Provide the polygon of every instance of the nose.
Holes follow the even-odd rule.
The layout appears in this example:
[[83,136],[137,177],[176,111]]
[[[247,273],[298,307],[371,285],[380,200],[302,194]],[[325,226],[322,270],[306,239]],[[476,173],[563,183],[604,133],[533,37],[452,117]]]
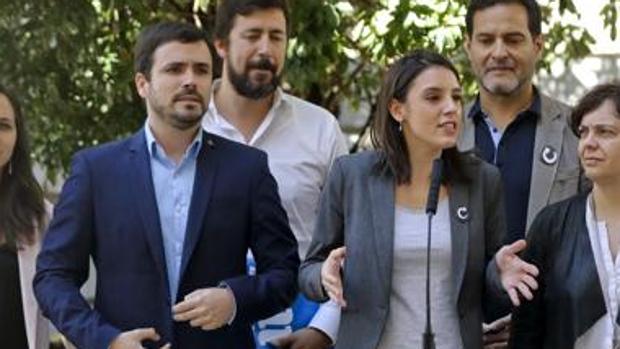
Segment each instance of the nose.
[[193,71],[192,69],[187,69],[186,73],[183,75],[182,86],[184,89],[188,89],[192,90],[196,88],[196,75]]
[[505,43],[501,40],[496,40],[492,49],[492,57],[495,59],[501,59],[506,57],[507,55],[507,49]]
[[586,146],[594,147],[598,144],[596,139],[592,133],[586,135],[582,140]]
[[258,46],[257,50],[258,54],[264,56],[268,56],[270,53],[272,44],[270,39],[268,35],[262,35],[260,39],[257,44]]
[[459,113],[461,109],[461,103],[456,100],[450,97],[451,98],[447,98],[447,100],[444,106],[443,112],[448,115],[452,115],[456,114],[458,116]]
[[585,134],[581,135],[581,137],[579,140],[579,144],[581,148],[586,149],[591,149],[589,150],[596,149],[598,146],[598,141],[594,133],[595,132],[588,132]]

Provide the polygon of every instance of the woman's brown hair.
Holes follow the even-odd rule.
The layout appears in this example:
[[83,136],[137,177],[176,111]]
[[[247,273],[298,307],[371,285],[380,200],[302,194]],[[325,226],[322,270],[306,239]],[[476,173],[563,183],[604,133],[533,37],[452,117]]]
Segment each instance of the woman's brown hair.
[[[432,67],[443,67],[454,73],[455,77],[460,81],[457,70],[449,60],[440,54],[425,50],[416,50],[401,58],[391,65],[384,77],[370,131],[371,141],[374,147],[382,153],[382,159],[376,168],[382,173],[390,172],[395,177],[397,184],[406,184],[410,182],[411,176],[411,165],[409,161],[409,152],[404,135],[399,129],[399,123],[390,115],[389,106],[393,99],[404,103],[408,92],[415,79],[423,72]],[[469,179],[464,168],[466,154],[461,153],[455,147],[443,150],[441,157],[444,161],[444,174],[442,182],[447,183],[454,180],[468,181]]]
[[12,155],[9,161],[10,165],[5,166],[0,181],[0,240],[0,244],[8,243],[9,247],[16,247],[21,243],[32,243],[34,239],[35,229],[42,224],[45,213],[43,193],[32,172],[32,164],[30,156],[30,146],[24,117],[17,99],[13,95],[0,85],[0,95],[5,96],[13,109],[15,114],[16,142]]

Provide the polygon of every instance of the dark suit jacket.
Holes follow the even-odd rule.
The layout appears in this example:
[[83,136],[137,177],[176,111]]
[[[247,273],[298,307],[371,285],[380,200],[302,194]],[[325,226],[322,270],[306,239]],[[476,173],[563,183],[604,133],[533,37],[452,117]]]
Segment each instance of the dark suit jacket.
[[[268,169],[266,155],[262,152],[207,133],[203,133],[203,144],[199,153],[182,257],[179,290],[174,299],[178,300],[198,288],[215,287],[224,281],[234,293],[237,309],[235,320],[231,325],[210,332],[192,328],[188,324],[173,322],[160,224],[144,130],[130,138],[79,152],[74,156],[71,174],[64,186],[37,262],[37,271],[34,282],[35,292],[44,314],[79,348],[106,349],[119,332],[142,327],[154,327],[162,338],[158,343],[146,343],[151,349],[171,341],[173,348],[254,348],[250,324],[284,309],[295,297],[298,260],[296,241],[289,228],[285,212],[281,206],[275,182]],[[89,256],[93,259],[97,272],[95,304],[92,310],[78,290],[88,277]],[[257,276],[246,276],[246,255],[248,248],[252,250],[257,263]]]
[[528,247],[522,256],[527,262],[534,263],[541,271],[537,279],[539,287],[534,293],[534,300],[524,303],[513,312],[513,324],[509,347],[526,349],[548,348],[573,348],[577,339],[598,321],[607,311],[586,223],[586,208],[588,192],[549,206],[542,210],[533,222],[528,237]]
[[[573,133],[569,126],[570,107],[540,92],[541,106],[541,115],[537,122],[533,157],[526,226],[528,231],[533,220],[541,209],[548,205],[565,199],[579,192],[587,191],[591,185],[585,177],[579,163],[577,148],[578,139]],[[459,138],[459,149],[468,151],[475,149],[475,125],[472,119],[468,115],[473,103],[470,103],[465,109],[463,116],[463,129]],[[558,159],[553,164],[549,165],[542,161],[542,155],[545,149],[550,147],[558,152]]]
[[[385,326],[389,309],[392,271],[395,203],[395,180],[391,174],[382,175],[375,171],[375,166],[381,157],[376,151],[340,157],[335,163],[322,196],[315,234],[307,256],[300,270],[300,288],[310,299],[325,302],[327,296],[321,286],[320,273],[321,266],[331,250],[344,245],[348,248],[344,268],[344,297],[347,301],[347,307],[343,309],[336,348],[374,349],[378,344]],[[478,349],[482,347],[483,300],[487,290],[485,286],[485,268],[503,240],[505,232],[504,210],[499,174],[495,168],[474,157],[468,157],[466,169],[473,180],[468,185],[456,182],[449,187],[449,194],[454,296],[457,301],[460,329],[464,346],[468,349]],[[468,214],[464,215],[463,207],[467,209]],[[500,292],[492,292],[499,298]]]

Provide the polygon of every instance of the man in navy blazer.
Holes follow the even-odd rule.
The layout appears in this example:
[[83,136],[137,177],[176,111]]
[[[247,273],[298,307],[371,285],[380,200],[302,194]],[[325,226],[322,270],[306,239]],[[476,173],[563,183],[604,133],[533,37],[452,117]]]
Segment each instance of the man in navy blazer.
[[[79,152],[74,156],[71,173],[65,184],[38,258],[34,289],[43,312],[66,337],[79,348],[99,349],[148,348],[255,348],[250,324],[285,309],[296,295],[298,259],[296,241],[291,231],[263,152],[201,131],[200,123],[210,97],[212,62],[205,34],[190,24],[159,23],[142,31],[135,49],[135,82],[138,92],[145,99],[148,118],[143,129],[129,138]],[[98,274],[94,308],[80,295],[80,287],[88,277],[89,258],[93,259]],[[246,274],[246,253],[250,248],[257,262],[256,276]]]

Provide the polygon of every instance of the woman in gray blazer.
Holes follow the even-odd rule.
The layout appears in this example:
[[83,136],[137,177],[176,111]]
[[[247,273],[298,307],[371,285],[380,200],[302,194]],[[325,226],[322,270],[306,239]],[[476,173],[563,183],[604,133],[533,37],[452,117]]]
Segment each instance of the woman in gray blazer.
[[[502,243],[505,225],[499,173],[496,169],[471,155],[459,153],[455,148],[462,116],[461,89],[457,71],[445,57],[426,51],[416,51],[394,63],[385,76],[370,135],[376,151],[341,157],[334,164],[322,197],[314,238],[300,272],[300,287],[309,298],[320,301],[332,298],[343,306],[339,333],[336,348],[421,348],[425,319],[425,285],[427,217],[424,210],[429,189],[432,161],[440,156],[443,160],[444,172],[440,188],[438,210],[433,222],[430,264],[431,312],[437,348],[482,348],[483,301],[490,301],[489,295],[503,302],[501,286],[513,293],[522,289],[527,298],[531,297],[527,286],[535,288],[535,268],[522,262],[514,253],[525,247],[523,240],[502,249],[495,263],[489,263]],[[485,285],[485,271],[488,265],[502,272],[501,284]]]

